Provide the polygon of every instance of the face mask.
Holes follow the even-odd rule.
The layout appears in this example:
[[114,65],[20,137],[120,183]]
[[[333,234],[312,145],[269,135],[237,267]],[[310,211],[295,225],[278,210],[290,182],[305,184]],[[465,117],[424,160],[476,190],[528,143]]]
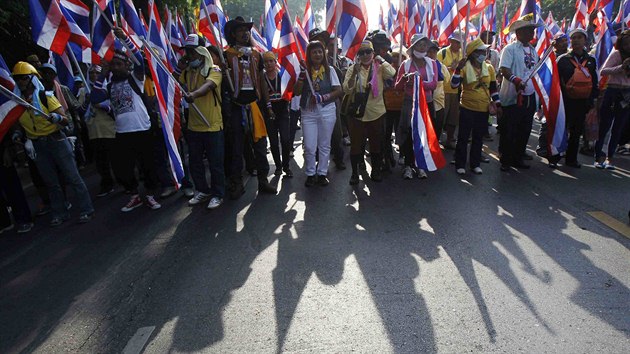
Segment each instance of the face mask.
[[478,55],[476,59],[479,63],[483,63],[486,59],[486,55]]
[[415,50],[413,51],[414,57],[419,58],[417,59],[424,58],[426,56],[427,52],[420,52]]
[[188,64],[193,68],[197,68],[201,66],[202,64],[202,63],[201,59],[196,59],[192,61]]

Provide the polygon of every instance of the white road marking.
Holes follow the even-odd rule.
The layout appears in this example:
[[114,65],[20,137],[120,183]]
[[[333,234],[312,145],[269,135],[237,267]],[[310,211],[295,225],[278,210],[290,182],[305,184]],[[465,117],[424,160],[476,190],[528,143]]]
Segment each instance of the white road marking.
[[148,327],[143,327],[138,329],[134,335],[129,341],[123,350],[123,354],[138,354],[142,352],[153,331],[155,330],[155,326]]

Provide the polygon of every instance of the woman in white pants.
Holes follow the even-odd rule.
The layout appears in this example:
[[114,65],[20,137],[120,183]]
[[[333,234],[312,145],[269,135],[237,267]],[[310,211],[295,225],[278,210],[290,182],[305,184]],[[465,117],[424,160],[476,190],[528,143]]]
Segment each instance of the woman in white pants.
[[[325,49],[322,43],[318,41],[313,41],[308,44],[306,51],[306,71],[301,72],[295,87],[294,95],[301,95],[300,105],[302,113],[302,128],[303,134],[306,178],[305,186],[310,187],[316,185],[326,186],[329,182],[327,177],[331,144],[331,138],[336,120],[336,111],[335,100],[342,95],[341,85],[335,70],[326,63]],[[306,79],[307,74],[309,75],[313,91]],[[318,164],[315,155],[318,151]]]

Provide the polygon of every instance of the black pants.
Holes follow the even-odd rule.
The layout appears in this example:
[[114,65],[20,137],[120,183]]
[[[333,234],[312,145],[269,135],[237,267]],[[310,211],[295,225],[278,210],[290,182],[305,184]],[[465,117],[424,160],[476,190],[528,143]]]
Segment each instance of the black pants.
[[577,100],[566,98],[564,100],[564,104],[566,115],[566,127],[568,135],[568,144],[566,152],[566,162],[573,163],[577,162],[577,157],[579,149],[580,137],[584,132],[585,120],[589,105],[589,100]]
[[0,228],[8,226],[12,223],[11,222],[8,211],[6,207],[10,206],[13,212],[13,215],[17,224],[22,224],[32,222],[32,217],[31,212],[27,201],[18,175],[16,169],[13,165],[8,167],[0,164]]
[[100,187],[104,190],[108,190],[112,188],[114,184],[114,179],[112,175],[112,165],[113,151],[116,143],[116,139],[110,138],[99,138],[91,140],[91,144],[94,155],[95,166],[100,178]]
[[255,165],[259,178],[266,178],[269,171],[269,166],[266,155],[267,141],[265,137],[254,143],[252,133],[248,127],[246,135],[245,125],[249,126],[248,119],[245,115],[244,107],[232,102],[231,107],[231,114],[228,118],[230,121],[226,132],[227,140],[231,146],[226,149],[227,164],[226,174],[231,180],[243,178],[242,177],[244,150],[245,146],[249,146],[253,153]]
[[290,160],[290,152],[292,148],[291,129],[291,125],[288,108],[288,102],[284,101],[279,102],[275,102],[271,105],[275,115],[275,119],[272,120],[267,117],[266,124],[270,147],[276,168],[288,168]]
[[113,165],[117,175],[125,189],[133,193],[137,193],[138,182],[135,175],[135,167],[137,165],[144,178],[144,185],[149,195],[154,195],[158,187],[157,177],[155,171],[153,134],[150,130],[144,131],[125,133],[116,133],[115,156]]
[[470,151],[470,168],[472,169],[480,166],[481,154],[483,142],[483,137],[487,130],[488,112],[479,112],[460,107],[459,114],[459,127],[455,155],[455,162],[456,168],[465,168],[467,158],[466,157],[468,143],[468,139],[472,132],[472,139]]
[[331,138],[331,154],[335,163],[343,162],[344,158],[343,132],[342,126],[341,109],[341,105],[340,101],[337,101],[336,106],[336,119],[335,126]]
[[522,105],[512,105],[503,107],[503,118],[500,124],[501,129],[500,138],[501,165],[518,165],[522,163],[522,158],[525,151],[532,127],[533,121],[533,116],[536,110],[536,102],[535,95],[522,96]]

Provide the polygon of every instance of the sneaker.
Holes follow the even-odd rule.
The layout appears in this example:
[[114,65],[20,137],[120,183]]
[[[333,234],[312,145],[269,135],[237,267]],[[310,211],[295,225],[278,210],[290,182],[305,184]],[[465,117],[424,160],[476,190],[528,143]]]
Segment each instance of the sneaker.
[[307,176],[307,178],[305,182],[305,186],[307,187],[311,187],[315,185],[317,182],[316,176]]
[[474,174],[480,175],[484,172],[483,171],[480,167],[476,167],[472,169],[472,170]]
[[14,227],[14,225],[12,224],[9,225],[1,229],[0,230],[0,234],[1,234],[6,231],[12,230]]
[[31,222],[32,223],[27,223],[19,225],[17,229],[17,233],[19,234],[26,233],[30,232],[34,226],[35,225]]
[[219,207],[223,202],[223,199],[218,197],[212,197],[209,202],[207,206],[207,209],[215,209]]
[[128,212],[133,210],[137,208],[142,205],[142,201],[137,193],[131,197],[131,198],[129,202],[120,210],[123,212]]
[[404,179],[408,180],[413,179],[413,174],[412,170],[410,166],[406,166],[403,171],[403,179]]
[[195,194],[193,189],[188,187],[187,188],[183,188],[182,191],[185,197],[190,198],[194,197]]
[[466,172],[464,168],[457,168],[456,171],[457,174],[460,175],[465,175]]
[[115,190],[111,187],[107,187],[109,188],[101,188],[99,192],[96,196],[97,197],[103,197],[108,195],[114,191]]
[[40,206],[37,212],[36,211],[36,216],[42,216],[47,214],[50,213],[51,210],[50,205],[40,205]]
[[89,213],[91,214],[84,214],[80,215],[78,222],[81,223],[86,223],[93,219],[93,213]]
[[317,184],[321,186],[326,186],[330,183],[326,175],[318,175],[317,178]]
[[203,192],[199,192],[195,193],[194,197],[189,200],[188,203],[191,206],[197,205],[206,201],[210,199],[210,194],[202,193]]
[[161,208],[161,204],[158,203],[152,195],[147,195],[146,198],[145,203],[150,209],[155,210],[159,209]]
[[603,164],[605,169],[610,170],[615,170],[615,166],[608,160],[606,160]]
[[596,162],[598,161],[594,162],[594,167],[598,168],[599,169],[604,169],[605,167],[605,163],[603,162]]
[[164,188],[161,194],[160,193],[160,198],[166,198],[176,193],[177,191],[177,190],[174,186],[171,186]]
[[419,179],[427,179],[428,177],[428,176],[425,170],[421,169],[419,169],[417,173]]

